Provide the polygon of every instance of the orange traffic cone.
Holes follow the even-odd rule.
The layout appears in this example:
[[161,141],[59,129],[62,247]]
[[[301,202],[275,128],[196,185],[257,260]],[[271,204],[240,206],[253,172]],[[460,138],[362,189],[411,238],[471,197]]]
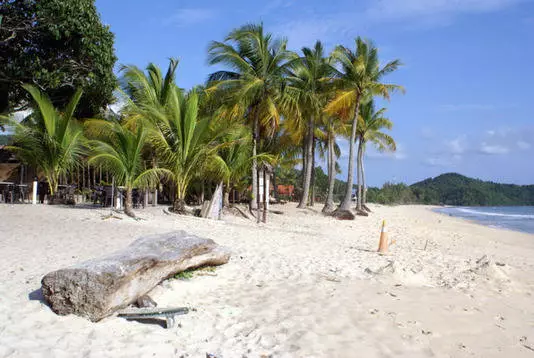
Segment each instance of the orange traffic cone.
[[388,243],[387,232],[386,223],[384,219],[383,222],[382,227],[379,244],[378,251],[381,254],[387,254],[388,250]]

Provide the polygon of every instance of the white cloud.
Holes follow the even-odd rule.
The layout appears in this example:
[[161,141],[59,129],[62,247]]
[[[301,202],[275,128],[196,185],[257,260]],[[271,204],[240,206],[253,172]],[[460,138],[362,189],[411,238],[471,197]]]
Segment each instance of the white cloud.
[[434,132],[431,128],[426,127],[422,127],[424,128],[421,128],[420,133],[421,138],[426,139],[432,139],[435,137],[435,133]]
[[367,150],[365,154],[368,158],[373,159],[384,159],[403,160],[407,158],[408,156],[406,151],[404,145],[397,143],[397,150],[394,152],[389,152],[387,151],[381,152],[372,147],[371,147]]
[[466,150],[466,143],[465,145],[466,138],[463,134],[462,136],[460,136],[455,139],[449,141],[445,141],[445,145],[447,149],[448,153],[455,155],[459,155],[463,154]]
[[508,148],[502,145],[496,144],[492,145],[485,142],[482,142],[481,147],[480,145],[479,151],[484,154],[491,155],[501,155],[506,154],[510,151],[509,150]]
[[517,146],[521,149],[523,150],[527,150],[527,149],[531,148],[531,144],[527,142],[521,140],[517,142]]
[[181,27],[185,27],[198,24],[214,18],[216,14],[212,9],[200,8],[183,8],[176,11],[171,15],[164,20],[165,25],[173,25]]

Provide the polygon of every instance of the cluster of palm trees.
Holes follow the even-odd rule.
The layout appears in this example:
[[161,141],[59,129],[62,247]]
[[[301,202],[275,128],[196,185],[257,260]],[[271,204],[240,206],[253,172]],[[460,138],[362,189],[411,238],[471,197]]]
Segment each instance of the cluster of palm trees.
[[338,141],[341,137],[347,138],[349,145],[347,187],[338,211],[349,210],[351,205],[355,156],[358,171],[358,210],[365,208],[363,158],[367,143],[374,143],[379,150],[395,150],[395,141],[381,130],[391,128],[392,124],[384,115],[385,109],[376,110],[372,98],[379,96],[388,99],[391,93],[402,88],[397,85],[382,83],[384,77],[400,66],[398,59],[381,66],[377,50],[370,41],[356,38],[354,49],[338,46],[328,56],[319,40],[312,48],[303,48],[300,55],[287,49],[287,42],[264,32],[263,25],[246,25],[233,31],[221,42],[211,42],[208,51],[209,64],[222,68],[210,75],[206,84],[186,91],[176,85],[177,60],[171,59],[165,75],[152,63],[144,71],[132,65],[121,68],[121,98],[127,103],[119,114],[109,113],[100,119],[76,120],[72,116],[82,93],[78,91],[66,109],[55,109],[45,95],[32,86],[25,86],[35,101],[35,109],[32,115],[21,123],[9,122],[14,127],[15,143],[12,147],[22,161],[39,167],[48,180],[52,194],[56,191],[59,178],[77,167],[82,162],[101,168],[115,178],[117,184],[126,187],[125,213],[132,215],[132,192],[134,188],[153,187],[162,181],[171,188],[174,212],[185,212],[185,201],[192,185],[214,183],[224,187],[226,205],[230,188],[244,192],[251,183],[250,208],[257,211],[258,220],[263,205],[260,201],[260,173],[269,168],[287,165],[294,166],[301,158],[303,178],[300,208],[313,204],[314,197],[312,192],[316,153],[326,154],[329,189],[323,213],[334,212],[334,180],[338,173],[340,152]]

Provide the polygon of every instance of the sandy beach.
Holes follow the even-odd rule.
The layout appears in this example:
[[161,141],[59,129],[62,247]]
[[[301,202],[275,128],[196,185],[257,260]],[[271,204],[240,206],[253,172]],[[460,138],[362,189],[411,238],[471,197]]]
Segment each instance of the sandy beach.
[[[221,357],[534,357],[534,235],[485,227],[432,212],[428,206],[371,206],[372,216],[351,221],[338,221],[321,215],[319,204],[312,210],[298,210],[293,203],[274,207],[284,213],[270,216],[268,224],[257,225],[245,219],[227,215],[220,221],[164,214],[162,206],[139,210],[140,222],[127,218],[101,220],[110,210],[54,206],[0,205],[0,357],[205,357],[207,352]],[[180,318],[180,326],[167,330],[158,325],[129,322],[117,317],[109,317],[96,324],[75,316],[57,316],[41,301],[40,280],[48,272],[121,249],[140,236],[182,229],[213,240],[233,251],[230,262],[207,274],[196,274],[189,280],[168,279],[149,293],[159,306],[185,306],[197,309]],[[376,254],[382,219],[387,219],[389,236],[396,241],[387,257]]]

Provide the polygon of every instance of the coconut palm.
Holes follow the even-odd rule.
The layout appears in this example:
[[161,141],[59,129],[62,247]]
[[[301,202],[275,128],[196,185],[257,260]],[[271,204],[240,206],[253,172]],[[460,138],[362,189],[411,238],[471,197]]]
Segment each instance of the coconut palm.
[[381,67],[378,56],[378,49],[369,41],[358,37],[355,41],[355,51],[340,45],[333,51],[332,56],[339,69],[336,81],[336,94],[326,107],[326,111],[331,114],[339,113],[348,114],[352,117],[352,125],[349,143],[349,156],[346,192],[338,210],[350,210],[353,183],[354,147],[356,139],[356,133],[361,102],[377,95],[389,99],[391,92],[403,88],[396,85],[382,83],[383,77],[396,70],[400,65],[400,60],[394,60]]
[[223,145],[220,140],[227,132],[227,124],[210,117],[198,118],[198,94],[194,90],[185,96],[179,88],[175,87],[170,90],[168,103],[164,106],[157,105],[146,111],[146,117],[153,129],[151,137],[151,142],[163,168],[167,169],[169,179],[175,186],[175,197],[172,211],[179,213],[185,213],[185,198],[190,184],[197,175],[207,169],[224,171],[222,161],[217,152]]
[[389,135],[381,131],[385,129],[391,130],[393,124],[389,119],[384,116],[387,108],[382,108],[376,112],[375,106],[373,101],[369,101],[361,106],[357,129],[358,147],[357,159],[358,185],[357,210],[361,210],[366,203],[365,176],[363,162],[367,143],[369,142],[376,146],[379,151],[396,151],[396,144],[393,138]]
[[47,95],[32,85],[23,85],[24,89],[29,92],[34,101],[32,114],[19,123],[13,119],[9,119],[9,126],[13,128],[14,136],[13,141],[14,145],[7,148],[16,153],[20,160],[35,167],[43,172],[49,184],[50,193],[52,197],[57,191],[60,176],[65,174],[79,165],[80,158],[85,152],[85,139],[83,135],[83,129],[73,117],[74,112],[82,94],[81,90],[76,91],[74,95],[66,107],[61,111],[56,109]]
[[323,143],[326,148],[327,156],[328,180],[328,186],[327,197],[322,212],[328,214],[335,210],[334,201],[334,191],[336,175],[339,171],[339,166],[336,159],[339,158],[341,154],[340,148],[336,140],[338,136],[346,137],[350,131],[350,125],[342,119],[338,117],[330,116],[323,121],[322,129],[323,127]]
[[278,126],[280,119],[280,112],[278,100],[284,80],[284,75],[288,61],[293,58],[294,54],[286,49],[286,40],[275,39],[270,33],[265,33],[262,25],[246,25],[231,32],[223,42],[213,42],[209,45],[208,60],[210,65],[222,64],[230,69],[211,73],[208,80],[209,90],[225,100],[224,106],[226,114],[232,117],[244,116],[246,123],[252,127],[252,184],[253,198],[251,202],[251,209],[256,208],[259,216],[259,191],[257,177],[257,169],[258,165],[257,156],[258,143],[263,135],[273,133]]
[[221,142],[226,144],[220,148],[218,153],[222,161],[222,165],[215,169],[216,172],[220,173],[219,177],[224,181],[223,199],[223,205],[227,207],[230,206],[229,197],[230,189],[242,186],[243,179],[247,174],[250,167],[251,140],[247,134],[248,130],[243,127],[239,127],[222,138]]
[[142,107],[165,106],[168,102],[172,91],[175,86],[175,74],[179,61],[171,57],[165,77],[163,77],[161,70],[157,65],[150,63],[146,69],[146,73],[136,66],[121,66],[123,88],[130,101],[125,109],[133,109],[139,115],[139,109],[131,105],[137,105]]
[[306,121],[305,125],[300,124],[294,127],[305,127],[304,161],[303,176],[303,192],[298,208],[305,208],[309,203],[310,187],[312,179],[312,174],[314,170],[315,145],[315,135],[314,135],[316,123],[320,121],[326,100],[326,94],[327,82],[332,76],[334,72],[334,68],[330,65],[330,59],[325,57],[322,43],[318,40],[313,48],[304,47],[302,50],[303,56],[292,61],[289,66],[290,69],[287,78],[287,86],[285,89],[283,98],[286,105],[289,105],[290,120],[300,121]]
[[117,184],[125,187],[126,191],[125,207],[124,212],[131,217],[135,217],[133,210],[133,197],[132,193],[134,188],[146,188],[153,185],[159,181],[161,176],[167,174],[167,170],[160,168],[147,168],[143,156],[143,151],[146,144],[147,144],[148,132],[143,125],[137,125],[135,129],[124,125],[115,120],[108,121],[107,120],[88,120],[85,124],[88,134],[94,139],[89,143],[93,153],[89,158],[89,163],[99,165],[113,175]]

